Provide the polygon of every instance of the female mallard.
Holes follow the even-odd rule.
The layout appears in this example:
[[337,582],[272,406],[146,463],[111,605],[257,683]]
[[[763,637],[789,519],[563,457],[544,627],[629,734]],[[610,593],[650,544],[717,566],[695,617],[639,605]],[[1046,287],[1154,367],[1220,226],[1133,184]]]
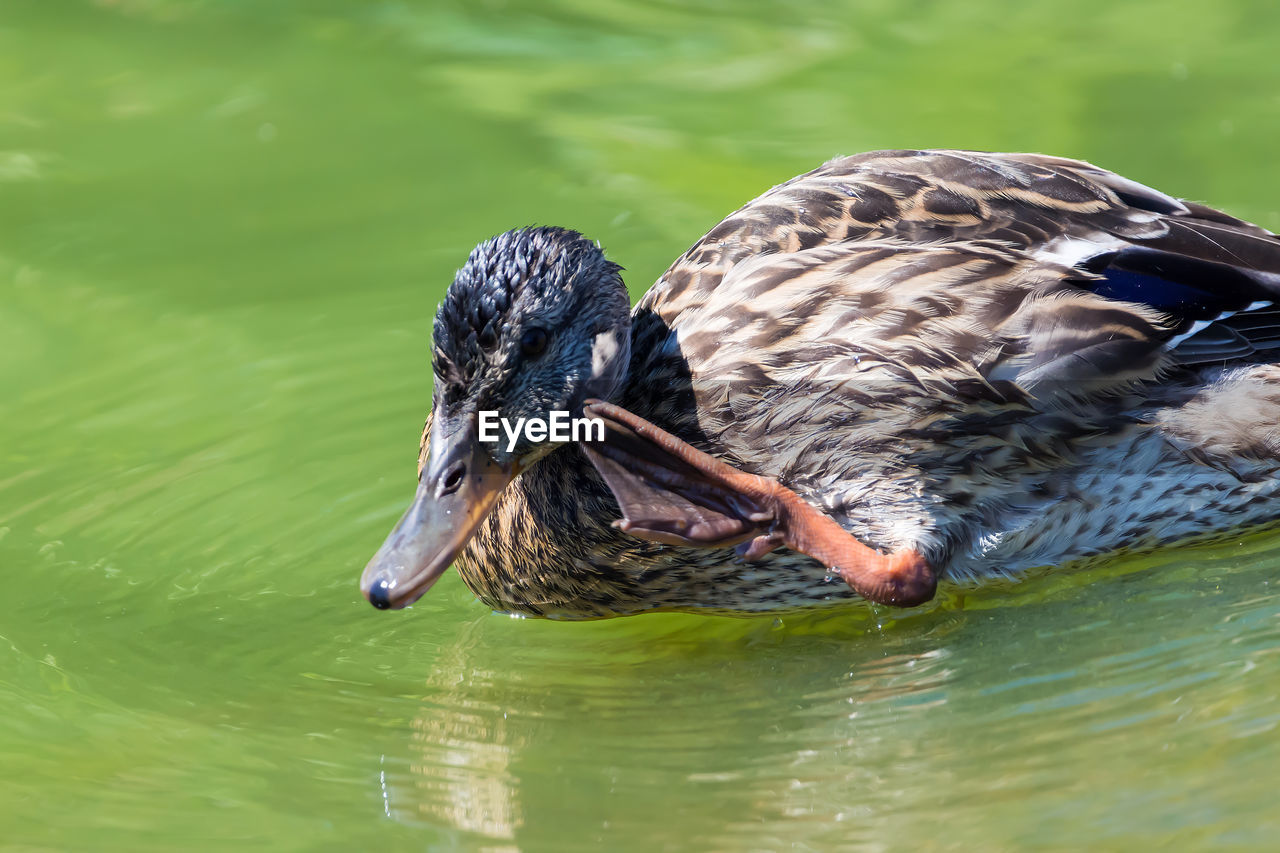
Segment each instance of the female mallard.
[[[491,608],[539,616],[591,618],[658,610],[760,612],[857,598],[908,606],[932,598],[937,580],[970,581],[1129,547],[1141,547],[1280,517],[1280,307],[1280,237],[1212,209],[1181,201],[1083,162],[1035,155],[896,150],[838,159],[770,190],[726,219],[683,254],[632,311],[617,266],[577,232],[532,227],[501,234],[474,249],[436,314],[433,343],[434,401],[423,442],[415,501],[363,573],[363,593],[379,609],[410,605],[455,561],[467,585]],[[603,421],[602,441],[478,441],[479,412],[516,421],[562,411]]]

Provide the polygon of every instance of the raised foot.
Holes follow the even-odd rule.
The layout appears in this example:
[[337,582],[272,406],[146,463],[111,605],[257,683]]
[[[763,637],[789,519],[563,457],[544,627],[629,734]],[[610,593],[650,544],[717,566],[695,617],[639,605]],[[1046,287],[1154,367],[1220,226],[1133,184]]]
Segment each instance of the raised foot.
[[614,494],[625,517],[615,526],[637,537],[670,544],[709,548],[735,547],[745,559],[758,559],[780,545],[809,555],[843,578],[855,591],[870,601],[904,608],[930,600],[936,592],[936,573],[920,553],[908,548],[886,555],[867,547],[831,519],[775,480],[743,472],[697,449],[651,423],[614,404],[592,400],[584,407],[585,415],[601,419],[606,425],[605,441],[581,445]]

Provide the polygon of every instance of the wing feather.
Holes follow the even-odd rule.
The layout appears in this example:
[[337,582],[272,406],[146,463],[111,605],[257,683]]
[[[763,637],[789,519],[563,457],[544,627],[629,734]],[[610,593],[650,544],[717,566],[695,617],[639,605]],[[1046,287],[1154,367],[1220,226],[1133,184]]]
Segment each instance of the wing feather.
[[[1148,307],[1164,316],[1152,339],[1191,364],[1210,356],[1226,361],[1254,358],[1274,340],[1239,322],[1241,317],[1280,301],[1280,237],[1201,204],[1181,201],[1140,183],[1078,160],[1032,154],[1003,154],[944,150],[874,152],[835,160],[770,190],[726,219],[680,258],[640,304],[669,323],[725,286],[741,297],[763,298],[772,287],[793,287],[785,261],[767,274],[757,266],[761,257],[795,258],[800,253],[832,249],[852,261],[867,262],[867,271],[849,270],[849,276],[875,290],[883,285],[868,257],[855,249],[856,244],[904,242],[920,245],[953,244],[997,246],[1052,265],[1074,266],[1080,274],[1064,274],[1071,286],[1109,300]],[[1063,372],[1115,369],[1135,353],[1131,344],[1096,341],[1089,358],[1058,360],[1063,354],[1055,349],[1030,362],[1040,380]],[[1232,317],[1234,337],[1214,324]],[[740,263],[756,270],[751,276],[732,274]],[[1244,345],[1221,346],[1238,335]],[[1046,342],[1058,347],[1059,335]]]

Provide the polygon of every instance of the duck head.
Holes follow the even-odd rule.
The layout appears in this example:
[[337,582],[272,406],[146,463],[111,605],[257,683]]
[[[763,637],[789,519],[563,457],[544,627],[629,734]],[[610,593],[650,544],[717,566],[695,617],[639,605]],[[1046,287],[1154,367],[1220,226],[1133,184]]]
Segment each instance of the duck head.
[[[619,274],[622,268],[606,259],[598,246],[575,231],[539,226],[510,231],[483,242],[474,249],[448,289],[434,320],[432,357],[435,390],[416,495],[407,511],[362,573],[361,588],[367,599],[379,609],[406,607],[426,592],[449,566],[494,505],[502,490],[519,474],[564,442],[531,440],[524,430],[511,439],[496,423],[550,422],[554,412],[580,417],[585,400],[612,398],[625,382],[630,353],[629,298]],[[497,441],[481,441],[482,414],[486,423],[485,437]]]

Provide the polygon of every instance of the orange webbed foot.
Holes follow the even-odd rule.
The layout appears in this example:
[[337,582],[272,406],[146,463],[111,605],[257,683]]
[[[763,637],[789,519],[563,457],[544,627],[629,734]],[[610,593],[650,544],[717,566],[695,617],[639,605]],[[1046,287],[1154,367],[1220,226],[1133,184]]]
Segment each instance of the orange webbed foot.
[[833,520],[777,481],[741,471],[699,450],[644,419],[614,404],[588,400],[583,412],[606,423],[605,440],[581,445],[619,502],[624,517],[616,526],[634,536],[670,544],[700,547],[737,547],[739,555],[749,560],[759,559],[781,545],[815,558],[867,600],[906,608],[930,600],[936,592],[937,574],[917,550],[904,549],[885,555],[865,545]]

